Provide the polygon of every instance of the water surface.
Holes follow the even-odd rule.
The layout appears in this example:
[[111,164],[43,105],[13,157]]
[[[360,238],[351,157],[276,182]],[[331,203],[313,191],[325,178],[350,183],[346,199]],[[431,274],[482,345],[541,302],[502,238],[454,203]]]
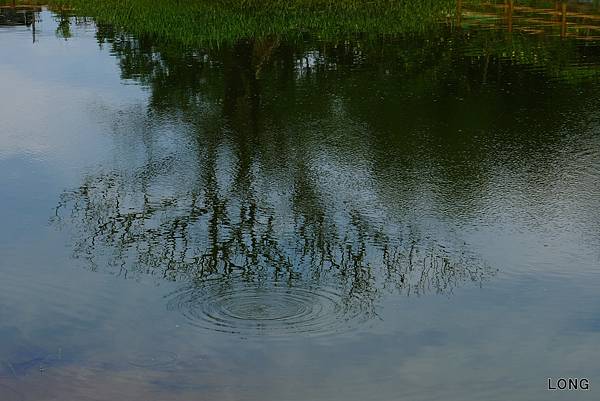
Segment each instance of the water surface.
[[597,288],[600,283],[600,122],[596,107],[599,100],[600,42],[595,37],[595,6],[570,4],[563,21],[561,8],[465,3],[460,18],[450,14],[430,29],[391,34],[348,32],[322,36],[309,31],[232,36],[216,45],[162,38],[155,32],[113,25],[99,15],[85,15],[66,7],[3,8],[0,23],[0,221],[0,399],[5,400],[507,400],[563,400],[566,393],[546,391],[548,377],[587,377],[592,391],[568,393],[570,400],[598,399],[600,320]]

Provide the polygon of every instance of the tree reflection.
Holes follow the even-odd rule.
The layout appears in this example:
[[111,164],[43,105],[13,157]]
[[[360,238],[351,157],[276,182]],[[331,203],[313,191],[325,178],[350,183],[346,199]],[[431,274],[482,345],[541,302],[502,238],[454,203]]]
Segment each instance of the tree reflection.
[[[169,308],[186,308],[194,320],[217,313],[215,299],[242,313],[232,301],[233,294],[253,294],[246,302],[261,300],[262,308],[242,310],[266,325],[271,316],[287,316],[282,304],[299,313],[312,299],[326,310],[344,310],[343,316],[373,316],[380,296],[390,291],[410,295],[450,292],[469,281],[480,284],[495,274],[461,239],[453,235],[453,224],[476,213],[480,189],[488,184],[504,148],[514,150],[504,161],[511,168],[524,160],[541,163],[565,140],[557,131],[558,108],[578,107],[575,100],[568,106],[550,96],[542,102],[530,103],[531,96],[547,79],[546,74],[495,56],[489,46],[487,56],[465,54],[456,43],[467,39],[460,33],[436,39],[416,38],[400,41],[358,38],[339,42],[320,42],[308,37],[293,41],[274,35],[209,49],[187,48],[158,43],[149,37],[134,37],[107,25],[98,25],[97,40],[119,59],[123,79],[134,79],[149,88],[150,98],[144,124],[115,124],[115,140],[125,156],[102,173],[89,176],[78,189],[63,193],[54,221],[74,232],[74,254],[93,270],[107,269],[117,275],[136,278],[148,275],[182,284],[169,301]],[[532,114],[554,116],[531,125],[531,120],[517,118],[524,108]],[[490,126],[508,126],[507,115],[514,130],[487,131]],[[501,91],[507,81],[515,83],[512,94]],[[262,299],[271,292],[279,307]],[[197,309],[215,307],[199,317]],[[573,89],[562,87],[556,90],[568,95]],[[515,133],[528,131],[527,141]],[[433,217],[432,209],[447,211]],[[296,321],[296,330],[308,324]]]
[[[346,294],[374,300],[384,288],[394,288],[412,295],[430,292],[447,293],[464,281],[482,282],[494,272],[461,249],[447,249],[412,232],[405,233],[406,238],[392,238],[383,230],[373,227],[360,211],[350,211],[347,221],[333,217],[314,198],[315,188],[301,182],[294,185],[293,204],[291,216],[271,205],[251,189],[238,191],[237,176],[229,188],[218,188],[215,157],[209,157],[203,165],[198,188],[180,188],[176,194],[162,195],[144,188],[145,184],[133,183],[130,177],[116,173],[90,177],[77,191],[64,192],[53,222],[74,228],[74,256],[86,261],[93,271],[108,265],[111,272],[126,277],[149,274],[168,280],[181,281],[198,285],[209,279],[235,277],[248,281],[268,281],[285,282],[292,286],[298,283],[314,283],[334,281],[345,289]],[[334,213],[346,213],[342,209]]]
[[[373,211],[350,204],[342,206],[321,189],[311,170],[310,152],[280,155],[290,162],[282,177],[273,176],[251,145],[251,135],[261,135],[252,129],[243,129],[234,136],[229,151],[223,151],[229,138],[219,138],[209,133],[198,134],[190,163],[181,163],[177,155],[151,150],[147,154],[155,155],[139,166],[127,165],[124,170],[88,177],[78,190],[64,193],[56,212],[55,223],[65,225],[74,232],[74,255],[95,271],[108,266],[109,272],[125,277],[152,276],[182,283],[182,288],[169,302],[170,308],[190,308],[193,316],[195,308],[226,295],[248,290],[248,283],[267,288],[277,283],[278,295],[282,284],[293,291],[301,291],[302,298],[294,292],[294,300],[320,302],[340,315],[338,321],[376,315],[375,305],[382,294],[391,291],[414,295],[429,293],[451,293],[456,286],[466,282],[482,283],[496,272],[468,252],[464,245],[443,246],[409,225],[379,221],[368,215]],[[329,289],[326,295],[318,295],[323,288]],[[280,152],[291,151],[286,146]]]
[[[220,299],[231,307],[232,294],[253,294],[252,302],[271,291],[281,306],[293,302],[322,302],[323,310],[345,310],[344,316],[373,315],[378,298],[389,291],[412,295],[452,292],[457,286],[471,281],[480,284],[496,273],[451,232],[454,223],[475,213],[482,189],[498,167],[503,148],[513,149],[504,161],[511,168],[524,161],[543,164],[565,139],[557,130],[558,108],[578,108],[576,100],[567,106],[555,99],[571,96],[572,87],[557,88],[564,96],[545,98],[543,102],[530,102],[549,74],[494,56],[493,33],[482,34],[486,57],[463,53],[478,37],[452,32],[449,37],[396,40],[355,38],[341,42],[318,42],[309,37],[292,40],[273,35],[208,49],[162,44],[146,36],[135,37],[102,23],[97,28],[97,41],[118,58],[123,78],[137,81],[151,89],[146,124],[135,124],[134,130],[116,124],[115,139],[126,152],[119,164],[101,174],[89,176],[79,189],[64,193],[54,220],[74,231],[74,255],[95,270],[105,269],[124,277],[152,276],[182,284],[169,302],[171,308],[188,308],[189,315],[198,320],[220,311],[207,309],[201,317],[196,312]],[[523,110],[536,115],[556,116],[532,124],[530,119],[520,117]],[[445,210],[445,216],[427,224],[431,208]],[[265,301],[262,318],[266,321],[274,310],[285,313]],[[504,127],[510,124],[512,130],[489,131],[489,126]],[[514,83],[513,93],[503,92],[506,82]],[[134,156],[136,148],[144,155],[141,162]],[[515,133],[529,132],[527,141]],[[164,121],[176,130],[163,130]],[[331,294],[345,306],[339,309]],[[542,174],[543,167],[530,174]],[[569,47],[560,51],[580,51]]]

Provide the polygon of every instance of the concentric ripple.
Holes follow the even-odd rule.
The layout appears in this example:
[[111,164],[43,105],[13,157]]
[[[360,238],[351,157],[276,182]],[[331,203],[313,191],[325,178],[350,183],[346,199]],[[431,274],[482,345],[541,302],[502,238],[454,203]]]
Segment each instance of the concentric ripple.
[[180,310],[193,325],[209,330],[246,336],[286,336],[292,334],[315,335],[331,334],[352,329],[369,318],[370,303],[358,297],[347,295],[342,291],[320,285],[299,285],[293,286],[277,283],[238,283],[231,285],[209,282],[195,288],[188,288],[177,293],[169,303],[169,310]]

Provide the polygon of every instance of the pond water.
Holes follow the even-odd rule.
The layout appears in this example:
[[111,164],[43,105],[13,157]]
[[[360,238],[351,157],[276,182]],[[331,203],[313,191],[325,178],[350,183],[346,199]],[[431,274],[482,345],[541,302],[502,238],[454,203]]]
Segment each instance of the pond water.
[[[0,400],[89,400],[597,400],[600,387],[600,99],[600,43],[591,4],[569,9],[568,20],[555,8],[516,7],[512,10],[490,4],[463,9],[461,18],[424,32],[401,35],[340,34],[338,38],[321,38],[306,32],[292,37],[272,34],[203,46],[182,45],[42,7],[18,14],[6,8],[0,22]],[[548,391],[548,378],[589,378],[590,390],[572,392]]]

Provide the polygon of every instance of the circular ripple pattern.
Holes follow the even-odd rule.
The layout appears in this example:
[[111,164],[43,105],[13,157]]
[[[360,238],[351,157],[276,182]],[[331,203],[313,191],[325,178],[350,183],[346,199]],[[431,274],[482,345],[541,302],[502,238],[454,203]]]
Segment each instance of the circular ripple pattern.
[[282,284],[259,285],[254,283],[226,287],[216,284],[206,284],[198,288],[189,288],[176,294],[169,304],[169,310],[179,309],[193,325],[210,330],[247,336],[284,336],[294,334],[315,335],[332,334],[348,330],[367,320],[369,315],[365,302],[355,297],[344,296],[342,292],[320,286],[289,286]]

